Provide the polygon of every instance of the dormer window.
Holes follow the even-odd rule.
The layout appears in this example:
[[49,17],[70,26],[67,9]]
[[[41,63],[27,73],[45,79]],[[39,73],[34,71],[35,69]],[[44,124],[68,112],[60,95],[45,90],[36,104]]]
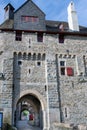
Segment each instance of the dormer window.
[[21,21],[25,22],[29,22],[34,23],[39,21],[39,18],[36,16],[21,16]]

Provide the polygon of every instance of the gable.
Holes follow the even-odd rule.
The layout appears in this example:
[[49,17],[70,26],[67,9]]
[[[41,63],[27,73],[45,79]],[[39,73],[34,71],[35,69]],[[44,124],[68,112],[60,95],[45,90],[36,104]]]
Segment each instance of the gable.
[[37,9],[45,15],[45,14],[35,3],[31,0],[27,0],[24,4],[15,11],[15,13],[25,6],[26,5],[30,4],[30,2],[35,6],[36,6]]
[[14,29],[29,30],[45,30],[45,15],[34,3],[30,0],[29,0],[24,4],[19,8],[19,9],[15,11],[14,16]]

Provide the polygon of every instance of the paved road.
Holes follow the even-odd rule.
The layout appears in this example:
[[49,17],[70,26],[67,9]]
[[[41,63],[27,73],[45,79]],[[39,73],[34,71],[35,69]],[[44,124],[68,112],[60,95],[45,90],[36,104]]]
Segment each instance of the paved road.
[[18,130],[42,130],[38,127],[29,125],[27,121],[19,121],[17,124],[17,126]]

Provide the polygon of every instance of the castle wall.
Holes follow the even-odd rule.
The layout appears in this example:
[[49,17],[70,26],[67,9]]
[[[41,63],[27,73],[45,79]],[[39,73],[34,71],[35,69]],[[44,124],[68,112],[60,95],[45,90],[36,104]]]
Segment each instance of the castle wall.
[[[86,119],[87,115],[86,108],[86,99],[87,95],[86,92],[86,88],[87,82],[80,82],[79,80],[79,76],[82,72],[84,73],[85,72],[83,56],[85,55],[86,56],[87,51],[86,46],[87,42],[87,38],[85,37],[65,36],[65,40],[64,43],[59,43],[58,40],[58,35],[46,34],[44,34],[43,38],[43,42],[37,42],[37,33],[23,33],[22,36],[22,41],[15,41],[15,32],[9,32],[5,33],[3,31],[0,35],[1,36],[3,35],[1,42],[1,47],[3,44],[3,53],[4,54],[0,55],[0,59],[4,58],[3,59],[3,63],[2,65],[4,76],[5,74],[5,78],[4,80],[0,80],[0,88],[1,98],[2,98],[0,106],[2,109],[4,113],[4,118],[9,112],[11,117],[12,107],[12,94],[13,96],[13,103],[14,109],[16,105],[15,102],[19,96],[22,91],[32,89],[32,90],[36,90],[42,95],[46,102],[47,98],[46,92],[47,90],[46,86],[47,87],[48,86],[49,105],[50,113],[50,122],[58,121],[59,123],[61,119],[64,123],[74,123],[87,124]],[[60,61],[65,61],[65,75],[61,75],[60,65]],[[73,68],[74,73],[72,76],[68,76],[67,73],[67,67],[69,67]],[[46,72],[47,74],[47,80],[46,77]],[[29,41],[30,38],[30,43]],[[37,63],[39,62],[40,64]]]

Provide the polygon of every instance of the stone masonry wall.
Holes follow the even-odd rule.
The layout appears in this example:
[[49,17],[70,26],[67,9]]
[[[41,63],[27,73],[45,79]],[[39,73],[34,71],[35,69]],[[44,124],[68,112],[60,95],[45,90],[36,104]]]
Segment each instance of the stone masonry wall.
[[0,78],[0,94],[1,98],[0,99],[0,111],[3,112],[3,121],[7,123],[10,123],[11,125],[12,121],[11,123],[12,119],[12,94],[13,78],[13,56],[11,52],[10,51],[10,56],[8,50],[5,50],[5,45],[4,47],[5,43],[9,42],[7,40],[6,33],[0,33],[0,57],[1,61],[0,66],[0,72],[2,76]]
[[[0,42],[1,40],[0,45],[0,72],[3,73],[3,34],[0,33]],[[3,80],[0,80],[0,110],[2,113],[3,110],[2,105],[1,101],[2,103],[2,90],[3,84]],[[2,78],[1,77],[1,79],[2,79]]]
[[[2,58],[4,59],[3,64],[3,71],[5,74],[5,80],[1,81],[0,84],[0,88],[2,95],[2,109],[3,107],[5,113],[8,111],[12,112],[11,111],[12,99],[12,88],[14,85],[14,102],[18,96],[23,90],[27,90],[29,89],[36,90],[41,94],[42,94],[44,99],[46,100],[46,94],[45,85],[48,85],[49,102],[50,112],[51,122],[57,121],[60,122],[60,118],[62,118],[62,121],[66,123],[85,124],[87,124],[86,120],[87,116],[86,106],[87,102],[86,100],[87,98],[86,90],[87,82],[79,82],[79,75],[85,72],[83,57],[87,55],[87,47],[86,49],[87,42],[87,38],[85,37],[66,36],[63,44],[59,43],[58,42],[58,35],[56,35],[44,34],[43,38],[43,42],[39,43],[37,41],[37,33],[23,33],[22,36],[22,41],[15,41],[15,32],[11,32],[7,33],[4,32],[0,34],[1,35],[3,34],[4,39],[0,44],[3,42],[3,46],[4,46]],[[60,61],[64,61],[63,60],[65,61],[65,71],[67,67],[72,67],[74,71],[74,75],[72,76],[68,76],[66,70],[65,75],[61,75],[60,65]],[[37,59],[38,56],[43,56],[45,53],[45,58],[43,61],[42,59],[38,60]],[[13,70],[13,54],[16,54],[16,58],[14,60],[14,73]],[[41,62],[40,66],[37,65],[37,61]],[[19,54],[21,54],[21,58],[17,58]],[[30,60],[29,61],[28,56],[32,55]],[[36,57],[33,61],[33,56],[37,56]],[[62,112],[62,115],[60,114],[60,108]],[[47,80],[46,77],[46,72],[47,74]],[[47,81],[48,84],[46,84],[46,79]],[[14,78],[14,83],[13,81],[13,76]],[[8,110],[9,106],[11,108]],[[59,89],[60,91],[60,96],[59,93]],[[56,58],[57,55],[57,60]],[[13,82],[14,84],[12,85]],[[60,106],[59,104],[60,101]]]
[[[87,40],[85,37],[83,41],[80,37],[78,41],[77,38],[73,37],[75,38],[65,40],[65,48],[66,46],[68,50],[69,48],[69,58],[67,55],[66,57],[62,56],[61,58],[66,61],[66,67],[72,67],[74,70],[74,75],[72,76],[61,76],[60,74],[60,82],[61,98],[61,103],[63,115],[63,121],[69,123],[81,124],[87,124],[86,121],[86,115],[87,113],[85,107],[86,109],[86,88],[87,82],[79,82],[79,76],[82,72],[85,76],[84,69],[83,56],[85,55],[86,57],[86,48]],[[74,57],[72,56],[75,55]]]
[[4,72],[4,81],[2,89],[2,106],[4,109],[4,122],[6,122],[7,124],[7,122],[11,124],[12,122],[11,123],[12,117],[12,94],[13,80],[13,58],[7,58],[9,59],[4,59],[3,68],[4,66],[3,74]]

